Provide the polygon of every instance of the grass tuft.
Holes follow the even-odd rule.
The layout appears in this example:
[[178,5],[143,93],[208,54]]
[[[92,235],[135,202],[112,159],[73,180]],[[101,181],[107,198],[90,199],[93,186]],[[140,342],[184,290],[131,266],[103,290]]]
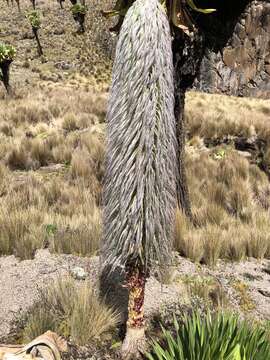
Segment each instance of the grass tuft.
[[40,300],[30,310],[25,319],[25,324],[22,336],[25,341],[29,341],[49,330],[54,331],[65,337],[71,337],[72,341],[79,345],[86,345],[91,341],[100,339],[101,336],[116,326],[118,322],[118,315],[105,304],[98,296],[89,283],[79,284],[69,277],[64,279],[60,278],[46,288],[40,290]]

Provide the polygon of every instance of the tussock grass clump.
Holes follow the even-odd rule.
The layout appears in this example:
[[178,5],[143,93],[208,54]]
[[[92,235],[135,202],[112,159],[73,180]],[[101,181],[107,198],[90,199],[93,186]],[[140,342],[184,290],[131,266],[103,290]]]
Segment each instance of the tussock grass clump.
[[8,183],[9,176],[9,172],[5,165],[0,163],[0,197],[1,197],[5,194]]
[[10,121],[15,125],[18,125],[22,123],[35,124],[36,124],[40,122],[48,122],[52,119],[52,115],[48,109],[47,108],[43,108],[39,103],[31,102],[29,104],[25,105],[19,105],[15,107],[14,111],[11,112],[6,114],[6,118]]
[[267,190],[269,186],[269,181],[264,173],[252,164],[232,147],[215,148],[209,149],[205,148],[194,155],[191,151],[188,152],[186,161],[188,181],[190,185],[190,193],[194,217],[194,224],[189,224],[180,212],[176,212],[175,248],[180,254],[188,257],[195,261],[200,261],[210,265],[215,265],[218,259],[221,258],[240,261],[246,257],[264,258],[269,256],[270,242],[268,235],[270,229],[269,224],[268,201]]
[[269,141],[269,132],[270,126],[267,120],[269,116],[270,107],[266,100],[250,99],[240,99],[236,97],[229,96],[202,94],[195,92],[190,92],[187,96],[186,116],[187,120],[187,129],[189,138],[196,136],[206,139],[223,139],[233,137],[244,137],[249,138],[253,136],[257,136],[262,139]]
[[40,300],[33,307],[26,316],[24,329],[21,335],[25,341],[29,341],[49,330],[55,331],[60,335],[71,338],[77,345],[85,345],[98,339],[105,333],[115,327],[118,321],[118,315],[101,300],[89,283],[77,284],[74,279],[69,278],[59,279],[46,288],[40,290]]
[[[81,183],[68,184],[62,179],[46,179],[46,175],[40,180],[34,175],[9,182],[10,176],[8,170],[4,167],[0,167],[1,171],[6,174],[1,180],[0,187],[2,194],[0,212],[0,255],[14,254],[20,258],[25,259],[33,257],[36,250],[46,245],[50,247],[53,251],[65,253],[71,253],[86,256],[90,256],[97,253],[102,228],[100,211],[90,190]],[[52,234],[47,232],[48,225],[52,225],[55,230]],[[73,213],[76,207],[76,214]]]
[[188,292],[191,298],[195,298],[197,297],[203,300],[205,308],[224,308],[228,306],[229,302],[225,289],[222,286],[217,280],[211,277],[199,277],[197,276],[193,277],[187,276],[182,280],[187,287]]
[[75,114],[71,113],[67,113],[64,118],[62,124],[63,129],[67,131],[74,131],[78,129],[79,129],[78,124],[77,118],[76,118]]
[[10,168],[12,170],[26,170],[31,168],[31,162],[27,153],[23,147],[19,146],[16,146],[8,153],[7,158],[7,164]]
[[11,212],[7,212],[7,209],[2,206],[0,208],[0,255],[14,254],[16,256],[22,259],[34,258],[35,250],[42,247],[43,240],[42,231],[40,225],[42,222],[42,216],[36,208],[29,208],[26,210],[16,210]]
[[101,225],[101,217],[100,212],[98,208],[94,207],[92,215],[77,217],[57,219],[53,223],[55,227],[55,231],[52,235],[50,243],[51,243],[51,249],[56,252],[61,253],[74,254],[82,256],[89,256],[94,255],[98,252],[99,248],[99,243],[101,235],[102,226]]

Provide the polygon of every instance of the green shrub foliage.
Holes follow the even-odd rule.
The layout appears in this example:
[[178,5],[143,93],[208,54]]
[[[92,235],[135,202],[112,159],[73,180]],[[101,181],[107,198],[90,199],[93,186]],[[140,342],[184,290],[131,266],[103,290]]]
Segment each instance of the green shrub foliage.
[[0,44],[0,64],[6,61],[13,61],[14,58],[16,54],[16,51],[14,47],[10,45],[2,44]]
[[152,354],[147,354],[147,359],[152,360],[246,360],[266,360],[270,358],[270,344],[266,337],[264,330],[257,327],[252,329],[246,322],[240,322],[237,316],[220,313],[216,315],[207,314],[204,319],[196,312],[191,317],[185,316],[181,324],[174,318],[174,331],[163,328],[164,341],[159,342],[155,341],[153,344],[153,349]]
[[87,11],[87,6],[80,4],[76,4],[71,7],[71,11],[73,15],[73,16],[78,14],[82,14],[85,15]]
[[27,17],[33,29],[39,29],[41,25],[41,20],[39,12],[35,10],[32,11],[28,13],[27,12]]
[[[180,28],[185,31],[189,27],[193,27],[193,21],[189,14],[190,10],[201,13],[208,14],[216,11],[216,9],[208,8],[201,8],[196,5],[194,0],[174,0],[168,1],[164,0],[160,0],[161,5],[165,8],[167,7],[168,18],[173,25]],[[119,31],[123,21],[124,17],[128,10],[133,4],[136,0],[117,0],[114,7],[112,10],[102,11],[103,15],[107,17],[115,16],[119,16],[119,21],[118,25],[111,30],[115,31]]]

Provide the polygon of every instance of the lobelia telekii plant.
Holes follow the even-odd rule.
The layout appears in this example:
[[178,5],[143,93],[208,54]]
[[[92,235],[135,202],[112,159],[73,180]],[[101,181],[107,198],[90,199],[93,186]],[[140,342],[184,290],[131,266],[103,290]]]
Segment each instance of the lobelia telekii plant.
[[81,3],[75,3],[71,8],[71,12],[74,19],[79,25],[79,31],[80,33],[84,33],[85,31],[85,20],[86,14],[88,9],[84,1],[81,1]]
[[[178,144],[177,155],[177,163],[178,167],[177,174],[177,202],[178,206],[193,223],[195,220],[192,215],[188,189],[185,172],[184,160],[185,130],[184,107],[186,90],[191,87],[197,74],[204,46],[204,37],[198,28],[193,15],[197,13],[207,14],[215,12],[215,9],[204,9],[197,6],[193,0],[159,0],[166,12],[170,23],[172,38],[174,73],[174,85],[175,105],[174,110],[177,121],[177,140]],[[114,16],[118,16],[119,20],[115,26],[109,30],[119,33],[126,13],[135,0],[117,0],[114,9],[107,11],[102,11],[103,15],[108,18]]]
[[43,54],[43,49],[41,45],[39,37],[38,32],[41,26],[41,20],[40,13],[36,10],[34,10],[27,13],[27,17],[32,28],[32,31],[34,35],[37,44],[38,54],[40,56],[44,55]]
[[170,260],[173,227],[175,211],[177,204],[177,142],[174,91],[174,71],[170,22],[187,34],[191,36],[193,23],[188,11],[188,7],[201,12],[213,12],[213,8],[206,10],[197,8],[192,0],[182,1],[174,1],[170,8],[157,0],[119,0],[112,11],[102,12],[107,17],[119,15],[119,23],[112,29],[120,31],[116,50],[107,116],[107,148],[105,166],[104,197],[104,234],[102,252],[103,266],[112,270],[119,266],[125,273],[129,295],[127,329],[122,348],[123,359],[134,359],[134,356],[144,349],[145,330],[144,305],[145,284],[151,268],[155,264],[161,265],[168,264]]
[[11,92],[11,88],[9,80],[10,76],[10,66],[14,59],[16,54],[16,50],[13,46],[4,44],[0,44],[0,81],[2,81],[8,94],[12,93]]
[[176,183],[175,179],[176,163],[176,148],[173,85],[173,70],[170,27],[165,11],[158,0],[137,0],[128,11],[124,19],[118,41],[113,72],[113,77],[107,116],[108,130],[107,152],[105,166],[106,171],[104,189],[104,235],[103,256],[105,264],[114,268],[118,266],[122,267],[126,274],[126,285],[129,291],[127,331],[122,350],[125,359],[143,349],[145,322],[143,309],[145,284],[152,264],[156,262],[163,263],[168,261],[170,254],[170,247],[176,200]]

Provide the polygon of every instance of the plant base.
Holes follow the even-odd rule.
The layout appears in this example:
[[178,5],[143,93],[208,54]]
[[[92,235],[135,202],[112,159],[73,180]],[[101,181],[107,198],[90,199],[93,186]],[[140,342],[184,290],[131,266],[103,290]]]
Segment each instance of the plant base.
[[145,328],[143,327],[141,328],[127,328],[125,339],[124,339],[121,351],[122,358],[123,360],[140,359],[142,354],[144,353],[146,349]]

